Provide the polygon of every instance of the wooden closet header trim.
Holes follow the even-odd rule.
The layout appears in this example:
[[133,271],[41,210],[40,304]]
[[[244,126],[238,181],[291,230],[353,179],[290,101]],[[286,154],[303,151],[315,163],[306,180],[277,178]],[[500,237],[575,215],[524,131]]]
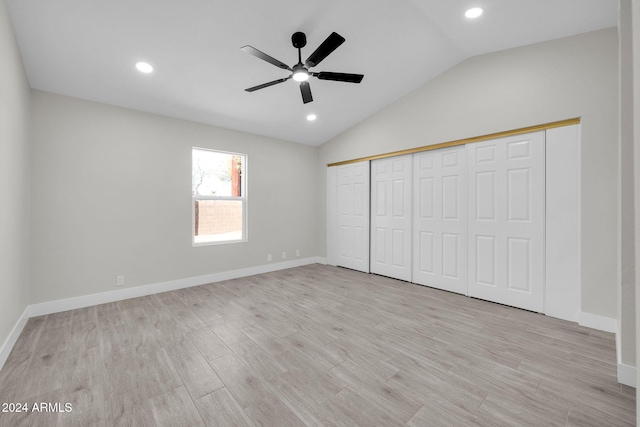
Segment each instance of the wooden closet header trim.
[[443,148],[462,145],[494,139],[544,130],[573,125],[580,124],[581,118],[573,118],[565,120],[543,124],[517,129],[490,134],[442,143],[398,151],[372,156],[360,158],[328,164],[328,167],[331,167],[360,162],[373,160],[421,152]]

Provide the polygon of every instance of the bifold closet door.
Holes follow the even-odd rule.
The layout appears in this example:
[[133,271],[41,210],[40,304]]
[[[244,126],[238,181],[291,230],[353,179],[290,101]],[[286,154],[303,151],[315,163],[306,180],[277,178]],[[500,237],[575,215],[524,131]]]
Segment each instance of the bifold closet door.
[[465,146],[458,146],[419,153],[414,155],[414,232],[413,255],[413,282],[420,284],[466,295],[467,291],[467,157]]
[[400,156],[371,161],[371,272],[411,282],[412,218],[412,155]]
[[338,236],[337,265],[369,273],[369,199],[370,178],[369,171],[369,162],[367,161],[337,166],[337,219],[338,223],[337,230]]
[[544,247],[545,179],[544,159],[545,155],[545,132],[537,132],[468,145],[469,201],[469,272],[468,291],[470,296],[538,312],[544,312]]

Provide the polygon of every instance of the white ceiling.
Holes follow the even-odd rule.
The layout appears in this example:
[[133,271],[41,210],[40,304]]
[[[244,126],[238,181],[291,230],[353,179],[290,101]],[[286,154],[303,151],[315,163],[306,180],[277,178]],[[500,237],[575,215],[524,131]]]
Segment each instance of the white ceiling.
[[[465,59],[472,56],[609,27],[617,25],[617,0],[271,0],[7,0],[14,28],[30,84],[32,88],[312,145],[320,145]],[[287,76],[288,72],[240,51],[241,46],[250,45],[292,66],[297,62],[297,51],[291,46],[291,35],[297,31],[306,32],[308,44],[302,51],[304,61],[333,30],[346,38],[346,42],[313,70],[365,74],[361,85],[310,79],[314,102],[303,105],[297,83],[292,80],[251,93],[245,92],[246,88]],[[482,6],[486,13],[474,22],[465,18],[464,11],[471,6]],[[138,74],[133,65],[140,59],[151,63],[156,69],[151,75]],[[317,122],[307,122],[306,115],[312,112],[318,115]]]

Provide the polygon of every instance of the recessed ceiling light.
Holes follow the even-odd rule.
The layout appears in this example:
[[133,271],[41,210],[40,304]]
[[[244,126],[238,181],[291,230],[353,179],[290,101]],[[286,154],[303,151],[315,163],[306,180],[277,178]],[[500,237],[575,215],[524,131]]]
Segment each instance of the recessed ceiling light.
[[142,61],[134,63],[137,70],[143,73],[150,73],[153,71],[153,67],[149,64],[145,62],[140,62]]
[[315,121],[317,118],[318,117],[314,114],[310,114],[307,116],[307,120],[310,121]]
[[483,10],[482,8],[478,7],[473,7],[475,8],[471,8],[466,11],[465,14],[466,17],[471,19],[476,18],[482,15],[484,11]]

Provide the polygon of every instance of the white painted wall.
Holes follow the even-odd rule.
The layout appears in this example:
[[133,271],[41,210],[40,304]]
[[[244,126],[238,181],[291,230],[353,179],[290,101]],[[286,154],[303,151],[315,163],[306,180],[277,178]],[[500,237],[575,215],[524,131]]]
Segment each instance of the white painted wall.
[[[318,196],[312,189],[316,187],[317,148],[135,111],[33,90],[32,247],[31,304],[115,290],[116,275],[125,275],[125,287],[145,285],[268,264],[267,253],[273,254],[273,262],[282,261],[281,252],[287,252],[287,261],[296,259],[295,251],[300,248],[302,258],[316,256]],[[200,247],[191,247],[191,150],[194,146],[248,154],[248,242]]]
[[[618,211],[618,161],[619,151],[618,128],[618,37],[616,27],[581,35],[470,58],[410,94],[320,147],[318,174],[325,183],[326,164],[339,161],[514,129],[576,117],[582,117],[581,171],[582,312],[617,319]],[[326,191],[319,191],[319,195],[326,195]]]
[[[30,91],[4,0],[0,0],[0,350],[28,304],[29,260],[29,153],[30,149],[29,136],[29,115]],[[0,359],[0,367],[4,361]]]

